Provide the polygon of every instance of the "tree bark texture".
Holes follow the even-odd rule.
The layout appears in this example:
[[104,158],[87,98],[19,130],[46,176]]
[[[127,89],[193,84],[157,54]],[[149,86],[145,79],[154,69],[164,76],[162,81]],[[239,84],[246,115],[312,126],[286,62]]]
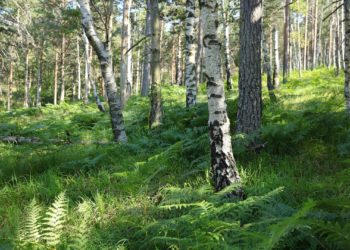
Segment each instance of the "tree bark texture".
[[262,4],[261,0],[241,0],[241,7],[240,44],[241,44],[240,51],[241,58],[240,62],[239,81],[239,94],[237,120],[237,132],[242,133],[251,133],[260,128],[261,124],[262,103],[261,82],[261,64],[256,62],[261,62],[261,38],[262,28],[261,24],[262,14]]
[[[150,44],[149,39],[148,39],[147,39],[144,46],[143,57],[143,72],[142,76],[141,93],[142,96],[148,96],[151,77],[150,76],[150,67],[151,57]],[[151,0],[147,0],[147,7],[146,20],[145,35],[149,38],[151,37],[151,17],[150,10]]]
[[[224,89],[224,85],[221,74],[221,48],[222,44],[219,40],[218,27],[218,2],[215,0],[200,0],[201,18],[203,21],[203,47],[204,51],[203,64],[203,73],[207,86],[208,105],[209,115],[208,123],[211,155],[211,169],[214,187],[217,192],[232,184],[236,183],[240,183],[240,177],[236,165],[232,150],[230,131],[230,123],[227,112]],[[242,196],[242,192],[240,189],[231,193],[235,196]]]
[[345,55],[344,59],[345,63],[345,71],[344,69],[345,75],[345,84],[344,88],[345,104],[348,115],[350,115],[350,0],[344,0],[344,10],[345,24],[344,22],[345,30]]
[[228,20],[228,12],[226,0],[222,0],[221,4],[222,4],[223,23],[224,27],[224,57],[225,67],[227,90],[232,90],[231,72],[230,57],[230,28]]

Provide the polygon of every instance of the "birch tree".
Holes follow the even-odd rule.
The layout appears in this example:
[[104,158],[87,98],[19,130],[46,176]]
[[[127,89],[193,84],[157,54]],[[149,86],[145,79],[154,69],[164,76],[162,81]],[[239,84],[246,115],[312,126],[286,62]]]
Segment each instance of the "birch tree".
[[[119,142],[124,142],[128,139],[125,132],[121,101],[120,96],[117,96],[117,92],[115,78],[113,71],[113,66],[111,54],[109,47],[104,44],[99,37],[95,29],[94,24],[91,13],[90,8],[89,0],[79,0],[81,15],[82,13],[82,21],[83,27],[88,38],[90,43],[99,59],[100,63],[101,72],[104,80],[105,87],[108,98],[109,110],[111,118],[112,128],[113,133],[114,137],[114,141]],[[109,44],[112,41],[108,40]],[[108,30],[105,32],[109,32]]]
[[348,115],[350,115],[350,0],[344,0],[344,10],[345,24],[344,22],[345,30],[345,59],[344,57],[345,65],[345,70],[344,68],[345,76],[345,84],[344,88],[345,104]]
[[[203,23],[203,43],[204,53],[203,64],[205,80],[207,84],[207,90],[209,117],[208,124],[209,130],[211,157],[211,169],[214,187],[217,192],[230,185],[240,183],[240,177],[236,165],[232,150],[230,131],[230,121],[227,114],[223,80],[221,74],[221,42],[219,41],[218,26],[218,2],[215,0],[200,0],[201,16]],[[244,194],[241,189],[238,189],[231,194],[236,197],[240,197]]]
[[197,90],[196,77],[196,56],[195,33],[195,0],[186,0],[186,14],[185,37],[185,57],[186,55],[185,62],[185,75],[186,97],[186,107],[193,107],[196,103]]

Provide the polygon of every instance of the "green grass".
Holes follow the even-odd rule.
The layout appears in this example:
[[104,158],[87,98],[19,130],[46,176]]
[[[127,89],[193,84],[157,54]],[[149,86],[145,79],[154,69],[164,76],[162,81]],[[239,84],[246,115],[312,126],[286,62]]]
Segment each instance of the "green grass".
[[[260,139],[268,144],[259,154],[246,149],[251,139],[245,135],[233,135],[234,152],[248,198],[240,202],[228,200],[225,195],[228,190],[215,195],[210,185],[210,165],[207,129],[207,110],[205,86],[200,86],[199,104],[191,110],[185,108],[185,90],[180,87],[164,86],[163,93],[165,110],[164,125],[150,131],[147,126],[149,98],[132,97],[126,106],[124,114],[129,142],[123,145],[107,144],[103,145],[67,143],[66,130],[70,133],[72,142],[87,141],[111,141],[111,132],[108,114],[99,113],[94,104],[63,104],[56,107],[51,105],[42,108],[20,109],[10,112],[0,112],[0,135],[17,135],[40,138],[46,143],[39,145],[16,145],[0,144],[0,249],[14,248],[61,249],[190,249],[346,249],[350,244],[350,122],[344,111],[343,88],[343,77],[334,77],[332,70],[320,69],[310,72],[303,72],[303,79],[298,79],[298,74],[292,74],[289,83],[276,90],[277,102],[270,102],[264,85],[263,125]],[[43,222],[49,207],[53,206],[63,191],[68,203],[67,216],[61,219],[64,230],[55,245],[44,237],[44,231],[52,228]],[[234,134],[235,118],[237,107],[237,90],[227,95],[228,110]],[[36,224],[42,237],[33,243],[29,232],[33,231]],[[59,144],[50,143],[49,139],[59,139],[64,142]]]

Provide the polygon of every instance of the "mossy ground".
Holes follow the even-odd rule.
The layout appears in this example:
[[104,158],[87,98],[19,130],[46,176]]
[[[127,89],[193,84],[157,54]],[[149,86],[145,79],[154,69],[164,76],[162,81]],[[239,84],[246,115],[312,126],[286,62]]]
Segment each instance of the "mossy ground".
[[[147,128],[149,105],[148,98],[131,96],[124,113],[128,139],[128,144],[116,145],[78,144],[79,141],[111,141],[110,116],[99,112],[94,104],[86,105],[78,103],[55,106],[47,105],[42,108],[18,109],[11,112],[0,112],[0,135],[14,135],[30,137],[40,137],[45,143],[41,145],[18,145],[0,144],[0,248],[16,246],[18,231],[26,217],[26,209],[34,197],[43,208],[49,206],[60,192],[65,191],[69,201],[68,219],[64,238],[59,248],[67,248],[70,226],[79,223],[74,208],[83,200],[90,200],[95,206],[94,219],[89,223],[91,227],[88,240],[88,249],[115,249],[117,245],[123,245],[128,249],[235,249],[257,249],[261,247],[283,249],[341,249],[349,243],[350,215],[350,119],[344,114],[343,77],[334,77],[333,70],[320,69],[310,72],[304,72],[301,80],[293,73],[288,83],[275,92],[279,101],[271,103],[264,85],[264,106],[261,139],[267,145],[258,153],[250,151],[246,146],[250,144],[250,138],[239,134],[233,136],[234,152],[243,181],[248,200],[236,203],[214,194],[210,188],[210,166],[207,130],[207,110],[205,86],[200,86],[199,104],[193,109],[185,109],[185,91],[182,87],[164,86],[163,91],[165,113],[163,126],[151,130]],[[237,90],[227,94],[228,109],[233,135],[237,107]],[[67,130],[73,143],[50,144],[49,138],[68,141]]]

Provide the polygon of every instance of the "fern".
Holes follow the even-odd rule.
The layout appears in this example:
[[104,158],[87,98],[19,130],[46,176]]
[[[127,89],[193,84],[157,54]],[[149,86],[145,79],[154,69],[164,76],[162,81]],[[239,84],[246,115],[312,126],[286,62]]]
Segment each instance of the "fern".
[[67,209],[68,202],[64,192],[61,192],[56,198],[54,202],[48,210],[43,220],[43,237],[46,242],[47,246],[55,246],[60,243],[60,239],[63,233],[64,225],[66,221],[66,217],[68,208]]

